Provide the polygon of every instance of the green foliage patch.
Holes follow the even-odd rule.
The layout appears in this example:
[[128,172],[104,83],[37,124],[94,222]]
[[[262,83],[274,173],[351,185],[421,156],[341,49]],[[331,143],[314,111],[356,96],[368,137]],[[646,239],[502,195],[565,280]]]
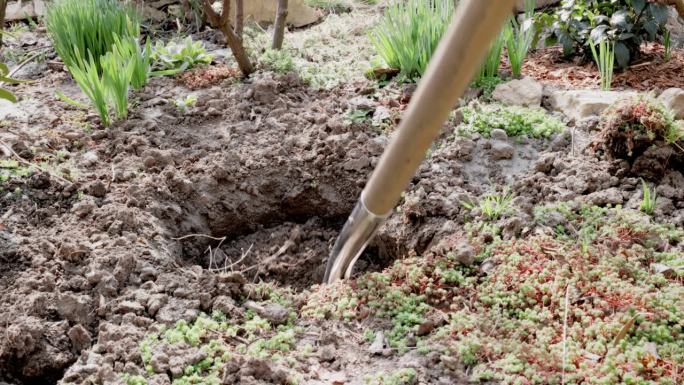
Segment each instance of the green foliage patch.
[[516,136],[525,135],[536,138],[547,138],[554,134],[562,131],[566,127],[559,119],[550,115],[543,108],[531,108],[515,106],[503,106],[496,104],[473,104],[462,108],[463,118],[463,124],[457,129],[463,133],[478,133],[487,137],[491,136],[491,131],[496,128],[503,129],[510,136]]
[[393,0],[388,5],[379,25],[371,32],[370,37],[372,43],[378,53],[389,67],[399,69],[402,77],[406,80],[416,79],[424,73],[428,63],[448,25],[454,12],[454,0]]
[[607,39],[615,43],[615,60],[620,67],[624,68],[637,56],[641,43],[645,41],[654,41],[660,34],[664,33],[668,15],[668,6],[645,0],[563,0],[561,6],[555,9],[551,14],[539,17],[551,28],[552,35],[547,44],[551,45],[557,43],[562,44],[565,55],[569,56],[577,52],[581,52],[590,57],[590,41],[597,42]]

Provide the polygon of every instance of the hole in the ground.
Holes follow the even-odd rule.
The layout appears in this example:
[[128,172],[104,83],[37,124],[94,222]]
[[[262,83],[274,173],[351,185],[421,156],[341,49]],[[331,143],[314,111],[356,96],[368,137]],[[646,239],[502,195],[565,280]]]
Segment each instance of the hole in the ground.
[[[198,254],[185,256],[209,269],[239,272],[251,281],[276,281],[300,290],[322,282],[326,262],[333,244],[346,219],[341,217],[327,218],[311,217],[303,221],[285,221],[276,225],[264,226],[251,233],[234,237],[227,236],[224,241],[205,242],[202,247],[193,248],[202,251]],[[386,247],[385,242],[376,239],[367,249],[356,264],[355,274],[370,271],[380,271],[401,256],[396,254],[397,247]]]

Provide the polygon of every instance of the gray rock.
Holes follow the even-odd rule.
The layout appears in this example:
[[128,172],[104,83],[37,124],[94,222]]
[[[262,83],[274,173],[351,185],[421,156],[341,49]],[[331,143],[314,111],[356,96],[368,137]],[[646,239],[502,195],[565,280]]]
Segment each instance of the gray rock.
[[516,79],[497,85],[492,94],[492,98],[504,104],[531,107],[538,107],[541,105],[543,89],[542,85],[532,78],[530,77],[524,77],[521,79]]
[[453,257],[459,262],[465,265],[470,265],[473,263],[475,255],[475,251],[467,240],[462,240],[457,242],[452,249]]
[[658,100],[662,103],[674,113],[676,119],[684,119],[684,89],[678,88],[669,88],[659,95]]
[[491,135],[490,133],[492,139],[497,140],[504,141],[508,139],[508,136],[504,129],[496,128],[491,130]]
[[371,354],[378,355],[382,354],[386,345],[386,340],[383,331],[379,331],[375,333],[375,337],[373,342],[369,348],[369,351]]
[[279,304],[275,303],[270,303],[263,305],[257,303],[253,301],[247,301],[244,306],[248,309],[252,310],[260,316],[275,325],[285,324],[289,319],[290,312],[286,308]]
[[515,150],[513,146],[505,142],[497,141],[493,141],[491,149],[491,156],[492,160],[496,160],[511,159],[515,156]]
[[561,91],[553,91],[549,94],[548,99],[549,104],[552,110],[560,112],[571,119],[580,120],[601,114],[605,109],[618,100],[626,97],[635,96],[634,92],[605,91],[593,90],[571,90],[567,91],[563,90]]
[[604,206],[609,204],[614,205],[622,204],[624,202],[624,198],[621,190],[615,187],[604,190],[595,192],[590,194],[586,196],[586,202],[591,205]]
[[169,369],[169,357],[165,352],[159,351],[154,352],[150,361],[150,366],[151,364],[152,370],[156,373],[166,373]]

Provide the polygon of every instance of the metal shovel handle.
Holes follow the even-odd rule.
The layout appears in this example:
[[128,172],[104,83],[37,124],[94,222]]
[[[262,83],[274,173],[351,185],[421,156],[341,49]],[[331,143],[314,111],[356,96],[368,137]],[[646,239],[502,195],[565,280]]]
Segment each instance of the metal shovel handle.
[[381,158],[333,249],[326,271],[325,282],[330,283],[350,275],[354,263],[384,220],[390,214],[414,175],[427,150],[437,136],[443,124],[481,65],[490,46],[514,8],[516,0],[460,0],[451,24],[438,46],[398,128]]

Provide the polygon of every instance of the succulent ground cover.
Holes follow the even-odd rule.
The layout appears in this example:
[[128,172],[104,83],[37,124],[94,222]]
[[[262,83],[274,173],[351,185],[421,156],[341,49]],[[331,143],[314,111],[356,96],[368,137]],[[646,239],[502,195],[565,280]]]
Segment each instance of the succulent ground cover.
[[[321,347],[307,340],[307,327],[312,322],[339,320],[365,337],[361,344],[371,351],[376,349],[400,356],[414,351],[421,355],[437,354],[444,367],[467,371],[471,381],[495,381],[502,384],[676,384],[681,377],[684,354],[684,253],[684,229],[654,223],[651,218],[637,211],[616,207],[574,206],[557,204],[537,208],[531,235],[521,240],[481,236],[482,228],[497,228],[499,221],[471,222],[468,238],[475,251],[474,264],[466,266],[452,253],[417,256],[400,260],[381,272],[365,274],[354,280],[330,286],[318,286],[299,294],[274,285],[258,285],[248,290],[261,300],[261,308],[276,305],[283,314],[277,325],[249,309],[238,317],[221,314],[201,315],[193,322],[180,321],[171,327],[160,326],[139,345],[142,362],[149,375],[127,378],[132,385],[159,372],[158,352],[193,349],[199,356],[185,367],[171,366],[175,384],[218,384],[237,375],[240,363],[272,362],[275,383],[297,383],[315,378],[305,368],[310,357],[321,357]],[[414,384],[415,369],[406,368],[389,373],[366,377],[367,384]]]

